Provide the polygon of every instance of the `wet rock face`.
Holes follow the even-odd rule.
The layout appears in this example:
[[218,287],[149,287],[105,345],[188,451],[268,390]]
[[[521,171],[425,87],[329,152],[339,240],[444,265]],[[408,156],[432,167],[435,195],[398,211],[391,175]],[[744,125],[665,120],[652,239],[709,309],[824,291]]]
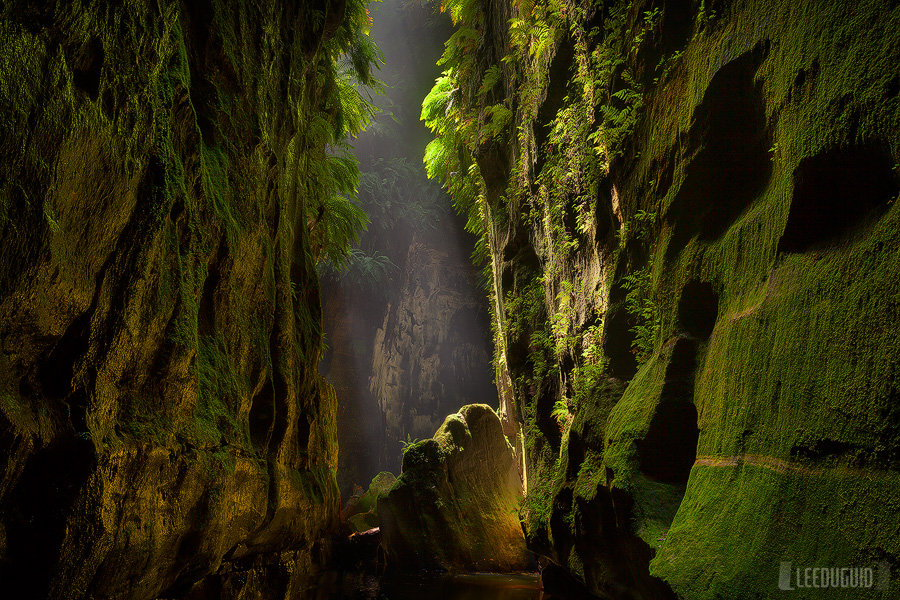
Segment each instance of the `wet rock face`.
[[461,249],[430,243],[417,234],[410,245],[399,299],[388,307],[383,324],[375,334],[372,373],[369,382],[369,391],[378,402],[384,416],[385,434],[391,440],[404,440],[407,434],[414,439],[427,437],[436,430],[445,416],[468,402],[495,403],[497,393],[491,377],[487,335],[489,328],[486,310],[474,284],[474,269],[469,266]]
[[[252,593],[263,581],[299,591],[327,548],[318,542],[334,523],[338,509],[334,394],[315,372],[320,352],[318,285],[309,250],[305,221],[303,175],[287,146],[304,143],[299,115],[313,111],[302,70],[318,61],[314,51],[324,32],[311,30],[311,8],[305,3],[113,2],[78,9],[67,3],[18,2],[0,9],[0,343],[0,578],[8,597],[95,598],[145,598],[180,596],[212,577],[223,598]],[[333,34],[337,23],[329,17],[322,27]]]
[[422,441],[409,448],[404,455],[403,472],[388,494],[379,498],[378,505],[385,556],[389,567],[397,569],[440,568],[451,570],[507,571],[523,570],[532,566],[532,557],[525,547],[525,541],[516,510],[523,491],[512,449],[504,435],[499,417],[488,405],[468,405],[446,419],[432,439]]
[[[509,164],[477,160],[492,225],[485,231],[493,262],[498,381],[509,374],[504,400],[524,434],[528,544],[600,597],[705,599],[771,596],[779,563],[900,565],[896,488],[900,483],[900,336],[900,173],[897,27],[900,11],[895,1],[851,6],[804,1],[665,2],[608,2],[596,11],[586,3],[558,18],[517,11],[514,21],[475,18],[473,30],[487,23],[475,65],[491,65],[491,45],[520,26],[553,30],[553,47],[515,41],[502,70],[504,82],[526,82],[523,93],[468,103],[473,115],[500,101],[516,107],[515,128],[496,137]],[[484,75],[476,67],[451,81],[453,90],[478,89]],[[572,53],[582,75],[560,68]],[[898,595],[900,581],[891,581],[884,596]],[[484,14],[494,13],[507,3],[491,1]]]
[[329,280],[324,287],[324,318],[329,350],[321,367],[337,392],[339,404],[338,435],[341,448],[338,481],[345,499],[352,493],[353,485],[365,485],[381,470],[399,471],[403,442],[430,437],[447,414],[472,401],[497,405],[497,390],[492,380],[489,314],[484,292],[476,285],[477,269],[470,263],[468,247],[472,241],[465,239],[456,219],[446,215],[437,225],[441,230],[430,235],[419,232],[394,231],[394,240],[401,248],[394,280],[385,282],[384,294]]

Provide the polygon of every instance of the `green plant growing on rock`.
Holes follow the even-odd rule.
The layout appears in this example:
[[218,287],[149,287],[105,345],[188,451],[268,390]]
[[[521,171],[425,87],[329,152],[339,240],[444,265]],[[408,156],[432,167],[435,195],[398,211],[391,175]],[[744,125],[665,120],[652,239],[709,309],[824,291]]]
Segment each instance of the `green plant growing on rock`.
[[563,431],[572,413],[569,399],[565,397],[556,401],[551,412],[551,416],[557,423],[561,431]]
[[625,302],[627,311],[634,319],[635,323],[630,330],[635,336],[632,346],[632,351],[640,364],[646,361],[653,352],[656,336],[661,327],[659,311],[652,295],[652,280],[649,266],[626,276],[623,280],[623,287],[628,291]]
[[601,382],[607,367],[608,360],[603,353],[602,348],[603,320],[586,328],[581,335],[581,344],[582,348],[581,361],[572,369],[572,380],[573,396],[571,401],[573,412],[577,412],[579,408],[596,389]]
[[561,356],[565,351],[572,350],[575,335],[572,335],[572,326],[575,316],[575,308],[572,301],[573,286],[570,281],[563,280],[560,284],[560,290],[556,297],[557,305],[557,310],[551,318],[550,323],[550,328],[554,341],[556,355]]
[[387,283],[393,273],[398,270],[397,265],[387,256],[377,251],[369,254],[358,248],[351,248],[347,253],[344,263],[340,266],[336,266],[330,259],[320,262],[317,268],[321,278],[331,278],[351,287],[372,292],[376,291]]
[[[339,268],[349,259],[351,246],[358,242],[361,234],[368,228],[369,220],[358,201],[359,169],[349,141],[368,126],[376,112],[371,93],[381,93],[384,87],[373,72],[383,60],[383,56],[369,36],[358,31],[346,39],[337,38],[329,44],[326,55],[330,55],[330,60],[320,61],[316,74],[326,92],[322,100],[323,114],[312,114],[307,124],[307,135],[312,146],[326,149],[319,160],[311,160],[311,154],[306,154],[306,167],[309,172],[304,184],[310,190],[307,223],[309,228],[312,253],[316,264],[325,258]],[[367,22],[355,22],[352,26],[363,30],[367,29]]]
[[411,437],[411,434],[407,433],[406,438],[399,440],[402,450],[402,454],[404,455],[414,446],[420,442],[420,439]]

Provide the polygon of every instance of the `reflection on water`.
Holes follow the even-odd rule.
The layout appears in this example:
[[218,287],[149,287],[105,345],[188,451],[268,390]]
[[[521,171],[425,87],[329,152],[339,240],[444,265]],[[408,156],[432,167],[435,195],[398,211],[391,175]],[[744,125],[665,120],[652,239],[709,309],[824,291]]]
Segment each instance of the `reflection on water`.
[[505,574],[481,573],[461,574],[452,574],[411,577],[381,578],[370,575],[348,574],[342,576],[332,573],[324,576],[319,585],[314,596],[315,600],[532,600],[544,600],[550,597],[541,593],[539,577],[537,573]]

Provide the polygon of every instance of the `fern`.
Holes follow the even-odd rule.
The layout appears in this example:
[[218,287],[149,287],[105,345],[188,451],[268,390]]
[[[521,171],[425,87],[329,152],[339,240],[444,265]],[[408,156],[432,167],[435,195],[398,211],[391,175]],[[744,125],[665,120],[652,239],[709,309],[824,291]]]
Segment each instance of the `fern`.
[[626,309],[633,318],[635,323],[630,330],[635,336],[632,346],[632,351],[640,364],[646,361],[654,350],[656,335],[660,328],[659,311],[652,297],[650,272],[648,266],[625,277],[623,281],[623,287],[629,292],[626,296]]
[[389,257],[376,251],[370,255],[361,250],[354,248],[349,250],[343,265],[337,265],[329,259],[322,261],[319,266],[320,277],[331,279],[351,288],[373,292],[385,285],[390,278],[398,269],[397,265],[391,261]]
[[571,413],[569,407],[568,399],[564,398],[556,401],[551,412],[551,416],[557,423],[560,429],[563,430],[565,425],[568,420]]
[[367,229],[369,221],[365,213],[359,206],[356,201],[339,194],[334,194],[327,197],[320,207],[319,211],[310,228],[311,243],[316,261],[326,259],[339,268],[344,266],[349,258],[349,254],[351,245],[358,242],[361,233]]

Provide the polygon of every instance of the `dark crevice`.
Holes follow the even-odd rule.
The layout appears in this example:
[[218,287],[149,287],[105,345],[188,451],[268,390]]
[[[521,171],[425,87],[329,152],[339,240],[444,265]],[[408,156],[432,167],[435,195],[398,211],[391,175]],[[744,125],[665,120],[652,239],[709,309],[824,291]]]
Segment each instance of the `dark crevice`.
[[615,378],[625,381],[630,380],[637,371],[637,362],[632,347],[636,336],[631,330],[631,319],[623,303],[619,303],[612,306],[607,313],[605,327],[603,335],[603,353],[608,357],[610,374]]
[[76,52],[72,59],[73,82],[76,87],[86,93],[93,102],[99,98],[99,90],[103,65],[105,56],[103,46],[98,37],[92,37]]
[[[5,583],[10,582],[14,588],[4,588],[4,593],[12,597],[28,598],[45,597],[43,592],[50,580],[49,575],[57,565],[59,549],[66,533],[66,521],[72,512],[80,489],[95,467],[96,459],[92,442],[80,436],[73,436],[36,452],[29,457],[22,474],[8,499],[3,520],[6,527],[6,547],[15,549],[14,553],[6,555],[5,565],[0,565],[0,576]],[[27,584],[28,590],[15,590],[16,583]],[[7,567],[11,574],[3,573],[3,567]]]
[[694,375],[696,370],[696,362],[698,346],[696,340],[690,338],[680,337],[674,344],[666,370],[664,382],[660,397],[660,401],[674,401],[693,402]]
[[675,166],[674,159],[671,158],[671,153],[669,153],[664,164],[658,165],[654,164],[655,168],[651,171],[658,173],[657,187],[654,195],[659,198],[665,198],[671,187],[673,179]]
[[579,433],[574,429],[570,429],[567,447],[566,476],[567,481],[576,479],[580,468],[585,456],[583,445]]
[[249,423],[249,430],[252,442],[257,448],[266,449],[270,438],[275,417],[274,394],[272,379],[267,379],[260,391],[252,399],[248,417]]
[[58,399],[65,398],[71,391],[76,362],[84,355],[88,348],[90,315],[86,313],[75,318],[68,327],[47,358],[38,367],[38,378],[42,390],[47,396]]
[[666,214],[666,220],[675,227],[668,251],[669,258],[675,257],[695,235],[706,242],[721,237],[768,184],[772,171],[772,162],[768,151],[771,145],[771,134],[766,122],[766,105],[762,82],[755,80],[755,73],[767,54],[768,45],[759,43],[755,48],[720,68],[710,83],[701,104],[696,109],[688,139],[689,152],[694,153],[685,168],[684,180]]
[[685,331],[690,335],[702,340],[708,339],[713,331],[718,315],[718,295],[709,283],[691,279],[684,287],[678,303],[678,319]]
[[300,452],[305,453],[308,447],[311,430],[311,424],[307,415],[301,415],[297,421],[297,441]]
[[216,311],[217,305],[216,296],[222,277],[221,269],[228,256],[228,246],[227,241],[223,239],[220,243],[216,258],[212,263],[203,285],[203,290],[198,307],[198,330],[200,335],[212,335],[216,328]]
[[682,401],[661,401],[658,405],[654,416],[644,439],[636,442],[640,458],[640,470],[649,477],[663,482],[682,483],[687,481],[691,468],[696,460],[696,453],[699,434],[697,423],[697,411],[694,403]]
[[615,240],[615,233],[619,228],[619,223],[613,211],[612,200],[612,191],[608,182],[603,182],[599,187],[595,211],[595,221],[596,225],[595,238],[595,242],[600,245],[604,245],[611,248],[614,244]]
[[671,483],[685,483],[696,458],[699,429],[697,423],[697,411],[693,402],[695,373],[697,366],[698,341],[692,338],[682,337],[676,340],[671,352],[659,401],[645,437],[636,443],[639,453],[641,471],[650,478]]
[[800,100],[808,96],[810,92],[814,89],[817,83],[820,69],[819,59],[815,59],[809,66],[799,69],[796,74],[789,92],[788,100]]
[[894,170],[894,163],[886,145],[871,143],[857,146],[833,148],[815,156],[802,159],[793,174],[793,197],[786,227],[778,246],[779,252],[800,253],[813,248],[833,245],[858,226],[878,218],[889,208],[891,202],[900,192],[900,183]]
[[564,104],[568,82],[571,81],[575,55],[573,41],[567,35],[560,44],[552,60],[548,74],[547,95],[539,108],[534,127],[534,133],[536,146],[539,150],[535,170],[536,175],[540,173],[543,165],[546,152],[544,147],[551,131],[553,121]]
[[558,385],[555,385],[555,380],[549,384],[545,382],[541,388],[537,392],[538,395],[535,403],[536,407],[536,423],[539,429],[555,451],[559,450],[562,440],[562,434],[559,424],[552,416],[555,400],[558,396]]
[[885,89],[884,94],[885,98],[888,99],[896,97],[900,91],[900,77],[895,76],[886,83],[884,89]]

